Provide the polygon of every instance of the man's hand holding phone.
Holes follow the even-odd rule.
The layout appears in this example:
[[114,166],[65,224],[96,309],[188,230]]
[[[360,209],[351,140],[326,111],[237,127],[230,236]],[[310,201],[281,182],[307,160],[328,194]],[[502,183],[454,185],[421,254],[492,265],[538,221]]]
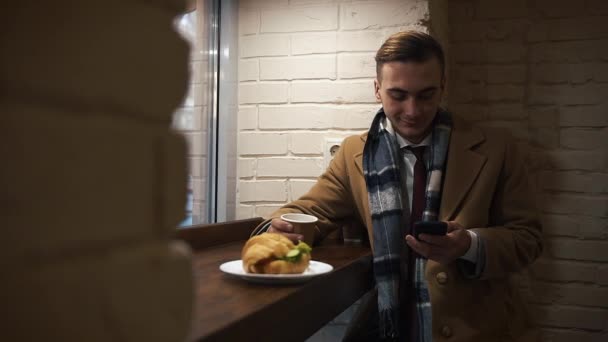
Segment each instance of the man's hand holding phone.
[[438,262],[445,265],[454,261],[465,254],[468,250],[471,244],[471,238],[465,227],[454,221],[425,223],[416,222],[413,234],[416,236],[410,235],[406,235],[406,241],[409,247],[424,257]]

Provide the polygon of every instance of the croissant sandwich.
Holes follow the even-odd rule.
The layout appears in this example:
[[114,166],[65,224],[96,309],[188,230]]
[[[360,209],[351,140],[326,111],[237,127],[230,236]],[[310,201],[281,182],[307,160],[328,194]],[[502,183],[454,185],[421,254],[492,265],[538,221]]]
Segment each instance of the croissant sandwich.
[[273,233],[264,233],[250,238],[246,243],[242,251],[242,258],[244,271],[248,273],[285,274],[303,273],[308,266],[311,258],[311,248],[305,243],[300,241],[298,245],[294,245],[290,240],[281,234]]

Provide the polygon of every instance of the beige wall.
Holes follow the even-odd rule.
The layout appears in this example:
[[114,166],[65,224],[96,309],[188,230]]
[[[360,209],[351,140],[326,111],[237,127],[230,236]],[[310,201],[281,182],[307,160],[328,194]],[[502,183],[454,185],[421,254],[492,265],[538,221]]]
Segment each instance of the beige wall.
[[167,1],[12,1],[4,4],[0,16],[0,155],[0,222],[3,246],[0,250],[0,293],[1,340],[9,341],[180,341],[189,330],[192,297],[191,270],[187,248],[169,242],[177,223],[183,219],[186,177],[185,140],[170,130],[172,112],[183,98],[187,76],[187,47],[171,29],[171,22],[180,9]]
[[405,29],[429,30],[424,25],[429,11],[427,1],[333,1],[319,0],[283,1],[241,0],[239,15],[239,73],[238,166],[239,176],[237,201],[238,205],[237,217],[265,216],[287,202],[297,198],[308,190],[325,168],[323,156],[326,138],[342,138],[367,129],[377,109],[373,92],[373,80],[375,76],[374,54],[383,41],[392,33]]
[[527,152],[543,221],[547,248],[543,256],[532,269],[533,280],[530,284],[534,312],[548,341],[605,341],[608,335],[608,32],[608,1],[533,0],[489,1],[449,0],[449,26],[451,45],[450,106],[453,111],[481,124],[505,127],[509,129]]

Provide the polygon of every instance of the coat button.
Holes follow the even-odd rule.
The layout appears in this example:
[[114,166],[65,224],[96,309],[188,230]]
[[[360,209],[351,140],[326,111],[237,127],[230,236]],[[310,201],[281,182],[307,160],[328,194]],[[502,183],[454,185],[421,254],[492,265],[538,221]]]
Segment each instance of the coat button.
[[442,335],[447,338],[452,336],[452,332],[451,328],[447,326],[443,326],[441,330]]
[[446,272],[440,272],[436,274],[436,278],[438,283],[441,284],[446,284],[448,280],[448,277]]

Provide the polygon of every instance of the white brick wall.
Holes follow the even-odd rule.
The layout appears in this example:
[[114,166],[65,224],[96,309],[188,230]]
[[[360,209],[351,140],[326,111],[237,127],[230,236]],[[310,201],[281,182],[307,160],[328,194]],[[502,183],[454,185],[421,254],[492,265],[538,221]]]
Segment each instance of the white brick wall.
[[[426,30],[423,24],[428,17],[428,1],[412,0],[405,1],[389,0],[359,1],[341,0],[292,0],[277,1],[245,0],[239,3],[239,35],[240,39],[239,84],[238,154],[239,182],[237,217],[267,216],[284,204],[301,196],[315,183],[315,179],[324,171],[323,151],[325,138],[341,138],[367,130],[378,107],[374,96],[373,83],[375,76],[374,54],[388,35],[405,27],[416,27]],[[347,317],[316,334],[310,341],[334,341],[340,339],[347,321]]]
[[608,333],[608,181],[608,87],[606,76],[608,65],[608,13],[605,1],[576,2],[563,0],[523,0],[511,1],[489,0],[481,1],[462,0],[449,2],[450,22],[450,107],[460,114],[489,125],[506,127],[521,140],[521,146],[530,154],[528,159],[542,217],[547,248],[543,256],[532,268],[532,281],[530,301],[543,333],[543,341],[604,341]]

